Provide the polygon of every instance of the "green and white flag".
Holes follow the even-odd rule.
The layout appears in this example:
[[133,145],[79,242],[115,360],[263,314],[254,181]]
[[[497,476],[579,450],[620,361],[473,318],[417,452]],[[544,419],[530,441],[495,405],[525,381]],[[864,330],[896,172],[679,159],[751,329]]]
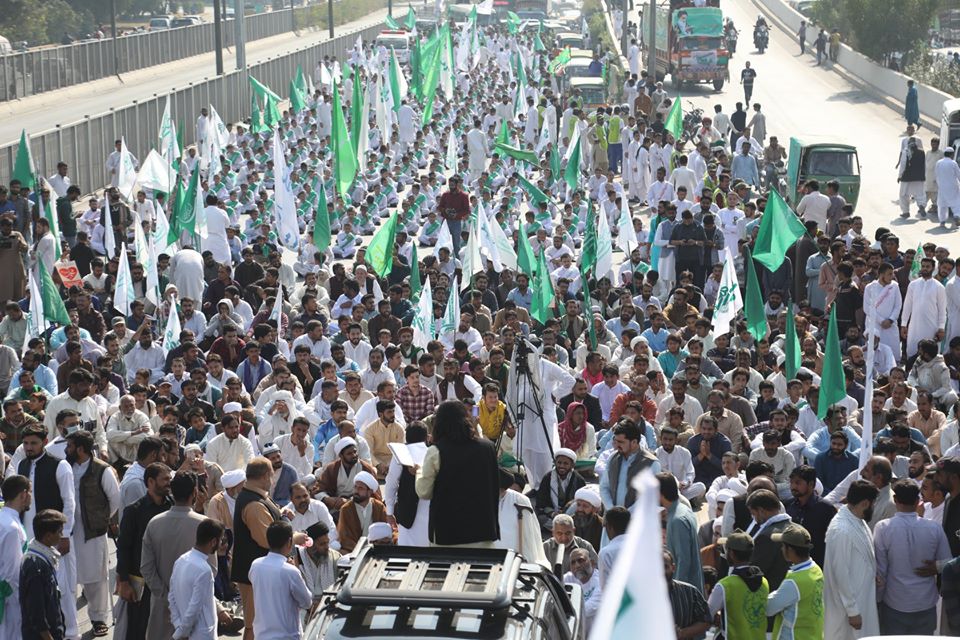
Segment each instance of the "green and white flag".
[[[605,211],[600,210],[597,215],[597,251],[596,268],[593,276],[598,280],[609,275],[612,271],[613,266],[612,243],[612,237]],[[612,277],[610,281],[616,281]]]
[[735,320],[744,305],[736,273],[733,255],[729,247],[724,250],[723,259],[724,265],[719,289],[714,307],[713,324],[716,335],[721,335],[730,332],[731,323]]
[[632,483],[637,495],[621,552],[604,589],[604,595],[590,635],[590,640],[634,640],[639,637],[649,640],[672,640],[677,637],[663,568],[662,537],[659,496],[659,482],[649,469],[635,476]]
[[664,129],[672,134],[675,140],[680,140],[683,132],[683,114],[680,96],[678,95],[674,100],[664,124]]
[[427,278],[425,282],[416,305],[416,310],[411,323],[414,332],[413,343],[421,349],[425,349],[429,341],[434,339],[434,321],[432,293],[429,278]]
[[331,234],[328,205],[327,201],[326,192],[321,180],[316,191],[318,195],[313,233],[313,243],[319,252],[325,253],[330,245],[331,239]]
[[450,341],[451,345],[453,341],[452,337],[455,333],[460,321],[460,302],[459,295],[460,287],[458,283],[451,283],[447,303],[441,323],[439,334],[442,337],[447,335],[451,336]]
[[110,196],[104,198],[104,219],[105,223],[104,238],[104,246],[108,259],[111,260],[117,255],[116,248],[116,241],[112,219],[113,221],[110,205]]
[[142,189],[150,189],[169,194],[173,188],[175,172],[171,164],[156,150],[152,149],[144,160],[137,175],[137,181]]
[[170,313],[166,325],[162,342],[162,349],[165,354],[180,345],[179,339],[182,327],[179,315],[178,305],[172,295],[170,298]]
[[564,179],[571,192],[578,188],[580,178],[581,150],[581,138],[579,130],[579,126],[575,125],[574,128],[573,138],[565,156],[567,163],[564,173]]
[[925,256],[921,241],[917,247],[914,258],[910,266],[909,279],[913,280],[919,277],[922,261]]
[[391,47],[388,72],[389,84],[393,100],[393,112],[398,111],[401,105],[401,101],[408,95],[408,87],[407,82],[396,57],[394,49]]
[[333,90],[332,119],[332,129],[331,144],[334,156],[334,173],[336,180],[337,191],[342,197],[346,195],[357,174],[358,164],[353,145],[344,118],[338,85],[334,85]]
[[452,126],[447,138],[446,148],[445,165],[446,169],[451,172],[456,172],[458,165],[458,147],[456,133]]
[[152,245],[146,236],[139,213],[134,210],[134,230],[135,252],[137,262],[144,267],[146,278],[146,297],[155,305],[159,305],[161,299],[157,266]]
[[275,297],[274,305],[273,305],[269,319],[275,322],[278,333],[282,332],[282,325],[283,295],[282,286],[278,285]]
[[391,130],[394,116],[392,97],[392,92],[389,84],[384,84],[382,75],[378,72],[376,76],[375,92],[376,94],[375,113],[377,128],[382,132]]
[[[474,274],[484,272],[484,261],[481,255],[480,246],[480,233],[478,217],[472,220],[468,225],[469,237],[463,251],[462,264],[462,276],[460,286],[461,291],[470,287],[472,282],[472,278]],[[485,217],[483,211],[479,212]]]
[[18,147],[11,179],[20,181],[21,185],[28,187],[33,191],[37,190],[36,185],[36,173],[37,169],[33,159],[32,153],[28,137],[23,128]]
[[[356,156],[358,164],[358,171],[363,172],[367,170],[368,155],[369,149],[369,118],[372,86],[367,86],[363,93],[362,105],[359,116],[361,119],[356,147]],[[354,82],[359,83],[359,78]]]
[[133,156],[128,150],[123,137],[121,137],[121,146],[117,179],[118,183],[117,188],[121,196],[128,202],[132,202],[137,178],[137,172]]
[[[181,150],[177,140],[177,130],[171,115],[170,99],[169,94],[166,99],[164,111],[161,117],[158,134],[158,146],[160,155],[166,163],[167,184],[168,189],[159,189],[167,194],[172,190],[176,173],[174,165],[181,156]],[[149,155],[141,168],[141,174],[149,159]],[[141,178],[141,186],[152,188],[145,185]]]
[[127,318],[130,314],[130,305],[135,299],[135,295],[133,283],[129,267],[125,243],[121,243],[118,271],[115,288],[113,303],[114,308]]
[[38,261],[36,269],[39,282],[40,297],[42,302],[41,307],[43,316],[46,320],[57,323],[61,325],[66,325],[70,324],[70,319],[65,307],[64,302],[60,295],[58,287],[54,283],[51,276],[47,271],[42,261]]
[[[28,290],[30,295],[29,312],[27,316],[27,326],[26,339],[24,341],[21,355],[29,350],[28,343],[31,338],[41,337],[48,327],[47,321],[44,315],[44,309],[43,300],[39,284],[35,275],[35,270],[31,268],[28,272]],[[42,269],[42,261],[38,261],[38,268]]]
[[392,272],[393,257],[396,241],[399,213],[393,212],[386,223],[381,226],[371,239],[366,252],[366,259],[377,276],[384,278]]
[[489,238],[495,246],[502,267],[516,271],[518,268],[518,257],[511,241],[506,235],[504,231],[494,218],[490,218],[488,226],[489,232]]
[[629,208],[628,199],[625,193],[621,198],[620,214],[618,220],[618,228],[617,245],[625,255],[625,259],[629,259],[632,249],[639,247],[633,225],[633,220]]

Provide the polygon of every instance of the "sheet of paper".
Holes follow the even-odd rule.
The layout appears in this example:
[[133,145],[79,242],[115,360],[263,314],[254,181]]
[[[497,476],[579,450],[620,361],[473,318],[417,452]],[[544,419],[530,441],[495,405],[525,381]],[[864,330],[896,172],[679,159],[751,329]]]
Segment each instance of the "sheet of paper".
[[407,467],[411,467],[415,465],[415,463],[410,451],[405,443],[389,443],[388,446],[397,462],[402,466]]

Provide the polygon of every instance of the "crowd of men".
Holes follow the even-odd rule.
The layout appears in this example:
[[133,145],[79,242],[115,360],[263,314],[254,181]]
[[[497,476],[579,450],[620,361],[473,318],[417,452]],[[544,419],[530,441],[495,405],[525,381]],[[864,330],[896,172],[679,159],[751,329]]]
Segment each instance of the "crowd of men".
[[[305,613],[338,578],[338,567],[362,545],[486,544],[552,567],[562,546],[563,580],[582,586],[586,624],[591,625],[629,529],[638,473],[656,473],[663,510],[664,564],[678,638],[702,638],[714,627],[728,638],[851,638],[880,633],[950,633],[960,628],[960,507],[960,438],[956,413],[960,355],[960,287],[948,248],[931,244],[904,250],[888,228],[869,233],[833,184],[808,183],[796,210],[807,229],[776,271],[748,263],[766,204],[767,168],[786,157],[757,105],[725,115],[720,104],[685,143],[664,127],[671,101],[654,77],[633,71],[617,92],[627,105],[588,110],[551,70],[538,31],[470,26],[453,29],[457,44],[453,96],[437,90],[427,121],[420,96],[403,95],[393,116],[369,112],[367,158],[348,190],[340,190],[330,137],[342,115],[350,126],[354,82],[370,91],[389,82],[392,52],[365,44],[348,61],[320,60],[302,110],[283,110],[275,131],[230,125],[228,145],[210,158],[211,113],[198,117],[195,143],[178,163],[183,187],[201,166],[206,237],[185,237],[155,259],[118,249],[173,224],[175,211],[165,195],[143,191],[128,203],[116,188],[122,145],[106,160],[114,188],[84,204],[64,162],[34,193],[18,180],[0,195],[0,294],[6,302],[0,332],[4,508],[0,511],[0,638],[79,638],[77,603],[82,594],[94,637],[135,638],[210,638],[243,628],[244,638],[299,638]],[[713,325],[729,249],[741,289],[755,268],[768,329],[758,337],[753,320]],[[284,178],[298,201],[299,249],[291,265],[273,195]],[[388,268],[364,249],[387,224],[397,224]],[[844,380],[828,380],[830,318],[835,317]],[[58,293],[67,317],[38,334],[30,314],[49,314]],[[908,173],[916,168],[917,140],[911,131],[901,146]],[[940,170],[916,192],[941,203]],[[612,237],[623,259],[598,274]],[[452,483],[453,469],[476,469],[476,482]],[[130,279],[129,314],[115,284]],[[440,443],[474,441],[468,456]],[[318,211],[327,216],[328,237],[316,229]],[[334,85],[346,108],[333,115]],[[501,234],[514,248],[492,250]],[[66,286],[73,265],[80,281]]]

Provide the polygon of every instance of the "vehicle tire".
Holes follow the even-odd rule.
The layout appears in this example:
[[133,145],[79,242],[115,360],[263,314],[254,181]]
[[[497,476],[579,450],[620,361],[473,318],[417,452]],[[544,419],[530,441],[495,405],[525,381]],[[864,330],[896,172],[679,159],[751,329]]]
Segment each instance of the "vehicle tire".
[[715,79],[713,82],[713,86],[716,91],[721,91],[724,85],[725,81],[723,78],[719,78],[721,79]]

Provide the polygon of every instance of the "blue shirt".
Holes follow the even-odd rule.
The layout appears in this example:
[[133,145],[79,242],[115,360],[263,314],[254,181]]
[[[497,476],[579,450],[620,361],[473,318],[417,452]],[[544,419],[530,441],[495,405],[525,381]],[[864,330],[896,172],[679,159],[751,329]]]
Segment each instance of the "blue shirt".
[[[817,456],[822,452],[829,450],[831,432],[828,427],[824,426],[819,428],[812,433],[807,440],[807,445],[803,450],[803,454],[808,461],[816,461]],[[853,454],[858,454],[862,443],[861,439],[851,427],[844,425],[842,429],[848,438],[848,442],[847,451]]]
[[831,457],[831,452],[827,450],[820,453],[816,458],[813,465],[816,472],[816,477],[822,482],[824,495],[828,494],[854,470],[859,467],[859,456],[845,450],[840,458]]
[[322,460],[324,450],[326,445],[334,436],[338,435],[338,429],[331,418],[319,426],[313,440],[315,448],[314,464],[319,464]]
[[614,333],[619,341],[624,330],[628,329],[632,329],[636,331],[638,335],[642,332],[642,328],[635,320],[631,320],[624,324],[619,317],[607,321],[605,325],[607,329]]
[[649,328],[642,332],[641,336],[646,339],[651,350],[658,353],[666,350],[666,342],[670,333],[665,327],[656,332],[651,328]]
[[510,291],[507,297],[507,300],[512,301],[519,307],[529,310],[532,304],[532,289],[528,286],[526,293],[521,293],[519,288],[515,288]]
[[[44,365],[38,364],[33,372],[35,384],[43,388],[53,396],[58,395],[59,391],[56,376],[51,369]],[[9,391],[14,391],[20,387],[20,375],[23,371],[21,366],[13,376],[10,383]]]
[[739,153],[732,159],[731,172],[732,180],[742,180],[748,184],[754,186],[759,186],[759,174],[756,160],[752,155]]

